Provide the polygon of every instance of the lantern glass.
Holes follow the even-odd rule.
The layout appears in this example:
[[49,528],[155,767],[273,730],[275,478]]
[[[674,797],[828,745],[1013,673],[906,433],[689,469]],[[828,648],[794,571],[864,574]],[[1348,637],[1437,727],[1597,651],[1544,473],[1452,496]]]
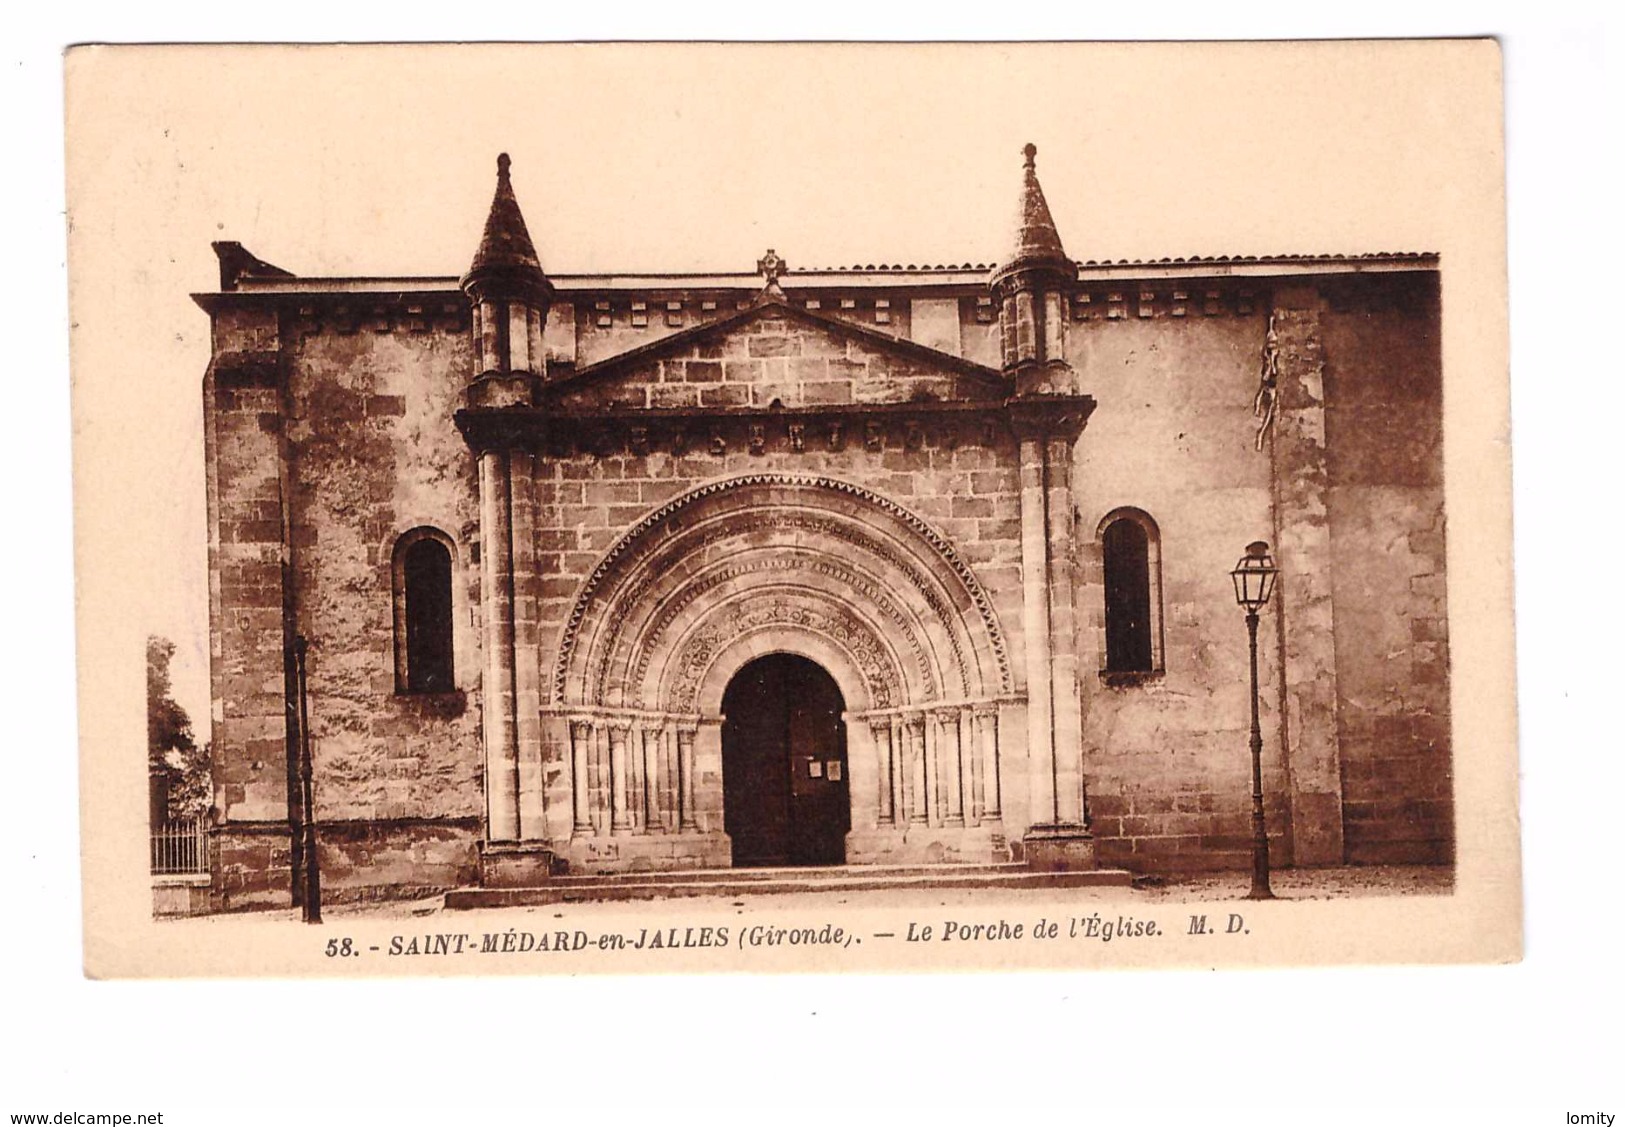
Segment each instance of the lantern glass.
[[1254,613],[1267,604],[1273,592],[1278,570],[1268,552],[1268,545],[1261,541],[1248,545],[1246,553],[1231,573],[1238,604]]

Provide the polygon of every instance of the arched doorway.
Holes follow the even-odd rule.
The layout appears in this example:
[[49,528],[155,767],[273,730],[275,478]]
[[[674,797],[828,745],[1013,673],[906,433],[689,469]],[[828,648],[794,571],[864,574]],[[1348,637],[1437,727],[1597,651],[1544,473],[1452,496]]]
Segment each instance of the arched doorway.
[[731,838],[733,866],[843,864],[851,816],[842,695],[834,679],[815,662],[797,655],[776,652],[750,661],[733,676],[724,695],[722,741],[725,828]]

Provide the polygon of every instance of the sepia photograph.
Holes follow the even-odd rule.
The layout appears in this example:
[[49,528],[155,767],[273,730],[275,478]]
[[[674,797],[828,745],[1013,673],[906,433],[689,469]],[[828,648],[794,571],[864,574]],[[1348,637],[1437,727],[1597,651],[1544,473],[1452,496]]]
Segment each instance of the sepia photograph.
[[[68,139],[82,678],[123,678],[117,693],[82,696],[87,969],[93,974],[440,974],[1508,960],[1520,955],[1511,603],[1500,58],[1492,41],[1188,45],[646,45],[78,48],[68,54]],[[86,617],[101,603],[120,606],[119,647]]]
[[10,549],[6,980],[0,1121],[69,1127],[660,1123],[1047,1124],[1610,1127],[1620,1116],[1617,1048],[1615,606],[1606,586],[1618,382],[1608,377],[1608,16],[1580,10],[1217,6],[482,5],[413,9],[290,4],[53,7],[26,10],[6,51]]

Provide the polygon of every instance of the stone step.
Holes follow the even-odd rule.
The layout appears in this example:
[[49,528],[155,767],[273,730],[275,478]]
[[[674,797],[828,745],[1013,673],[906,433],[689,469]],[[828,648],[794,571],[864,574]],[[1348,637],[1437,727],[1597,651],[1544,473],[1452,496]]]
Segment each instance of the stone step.
[[[445,893],[444,908],[455,910],[545,905],[562,903],[709,896],[755,896],[817,892],[859,892],[888,890],[1059,889],[1090,887],[1130,887],[1132,876],[1127,870],[1101,869],[1066,872],[1035,872],[1020,866],[848,866],[837,869],[710,870],[705,873],[669,874],[680,879],[666,880],[643,879],[657,874],[617,874],[609,877],[565,877],[546,885],[517,888],[467,888]],[[742,872],[758,874],[740,880]]]
[[607,883],[680,883],[718,881],[733,883],[796,880],[808,883],[864,877],[868,878],[944,874],[996,873],[1023,873],[1031,871],[1020,862],[986,862],[961,864],[924,863],[910,864],[870,864],[819,866],[767,866],[757,867],[626,871],[598,874],[551,877],[547,885],[597,885]]

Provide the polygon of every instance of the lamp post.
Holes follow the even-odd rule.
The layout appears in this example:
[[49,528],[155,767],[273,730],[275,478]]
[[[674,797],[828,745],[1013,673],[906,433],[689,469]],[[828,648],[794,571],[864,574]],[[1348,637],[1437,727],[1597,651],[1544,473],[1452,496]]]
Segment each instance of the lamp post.
[[1263,802],[1261,761],[1262,741],[1259,716],[1258,635],[1259,611],[1270,599],[1278,573],[1265,541],[1255,541],[1247,546],[1246,553],[1231,572],[1238,604],[1245,608],[1248,631],[1251,681],[1251,718],[1250,741],[1252,768],[1252,784],[1253,874],[1248,899],[1274,899],[1269,882],[1268,842]]

